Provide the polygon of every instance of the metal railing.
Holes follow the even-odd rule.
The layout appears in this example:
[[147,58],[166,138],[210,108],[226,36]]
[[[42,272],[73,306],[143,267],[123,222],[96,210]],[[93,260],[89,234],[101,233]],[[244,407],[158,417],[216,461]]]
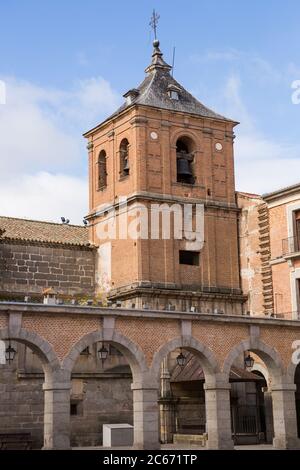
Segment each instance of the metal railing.
[[300,233],[299,236],[293,237],[289,237],[285,239],[282,240],[282,252],[283,256],[284,256],[300,252]]
[[267,316],[267,318],[283,319],[287,319],[300,320],[300,311],[291,311],[287,312],[274,312]]

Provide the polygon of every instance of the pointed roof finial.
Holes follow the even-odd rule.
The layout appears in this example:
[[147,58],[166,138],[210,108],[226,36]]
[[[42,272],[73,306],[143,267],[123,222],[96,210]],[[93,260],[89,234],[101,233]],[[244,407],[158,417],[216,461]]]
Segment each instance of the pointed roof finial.
[[159,48],[160,43],[158,39],[157,38],[157,27],[158,21],[160,17],[155,10],[154,8],[151,19],[151,20],[149,24],[153,30],[154,32],[154,38],[153,45],[154,49],[152,55],[152,61],[150,65],[146,68],[145,72],[148,73],[161,69],[163,70],[170,71],[172,67],[170,66],[164,61],[162,57],[163,55]]
[[160,19],[160,15],[153,9],[153,11],[151,19],[149,24],[153,30],[154,32],[154,39],[157,40],[157,30],[158,20]]

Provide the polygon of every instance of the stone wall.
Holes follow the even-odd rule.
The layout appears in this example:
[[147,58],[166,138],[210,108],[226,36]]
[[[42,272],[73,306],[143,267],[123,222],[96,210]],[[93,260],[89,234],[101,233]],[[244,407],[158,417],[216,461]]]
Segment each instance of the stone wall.
[[[118,376],[106,378],[82,378],[82,395],[80,399],[71,393],[71,406],[77,403],[77,415],[71,415],[71,446],[87,446],[102,445],[102,425],[106,423],[126,423],[133,424],[133,410],[131,384],[132,378]],[[0,365],[0,392],[1,396],[0,409],[0,433],[30,433],[33,441],[33,448],[38,449],[43,446],[44,394],[42,390],[43,379],[41,374],[18,374],[14,366]]]
[[[82,407],[78,403],[78,415],[71,415],[71,446],[102,446],[102,428],[103,424],[114,423],[126,423],[133,424],[133,403],[131,387],[132,379],[116,377],[117,378],[95,378],[85,379],[83,385],[83,396]],[[70,403],[74,402],[74,397]]]
[[0,393],[1,397],[0,406],[0,434],[5,433],[30,433],[33,441],[33,448],[37,449],[43,447],[43,431],[44,409],[44,398],[42,388],[42,384],[43,380],[38,378],[33,378],[26,380],[19,380],[14,366],[0,365]]
[[83,295],[94,296],[95,274],[95,252],[92,248],[78,247],[67,247],[63,245],[52,246],[45,244],[35,244],[27,242],[26,244],[4,242],[0,244],[0,294],[2,298],[11,298],[20,300],[24,300],[24,295],[35,297],[41,296],[42,290],[47,287],[52,287],[62,295]]

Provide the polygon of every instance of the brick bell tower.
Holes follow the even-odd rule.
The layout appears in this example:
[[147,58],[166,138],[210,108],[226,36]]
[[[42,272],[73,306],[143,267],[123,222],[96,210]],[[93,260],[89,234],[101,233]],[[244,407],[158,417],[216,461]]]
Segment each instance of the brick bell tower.
[[[98,289],[107,289],[111,300],[129,308],[144,308],[217,313],[240,314],[244,300],[240,289],[237,232],[238,211],[235,198],[233,147],[233,128],[237,123],[213,112],[198,101],[171,76],[171,67],[165,62],[157,40],[155,40],[151,63],[146,69],[146,77],[140,85],[124,94],[125,102],[116,112],[99,125],[84,134],[88,140],[89,164],[89,212],[88,217],[91,242],[98,246]],[[173,212],[174,204],[183,208],[185,204],[204,205],[204,239],[201,244],[191,245],[184,234],[181,239],[174,237],[174,229],[169,238],[162,235],[162,227],[154,238],[150,226],[152,210],[164,213],[170,209],[171,227],[175,216]],[[141,214],[149,219],[137,238],[129,237],[127,231]],[[195,209],[191,216],[195,224]]]

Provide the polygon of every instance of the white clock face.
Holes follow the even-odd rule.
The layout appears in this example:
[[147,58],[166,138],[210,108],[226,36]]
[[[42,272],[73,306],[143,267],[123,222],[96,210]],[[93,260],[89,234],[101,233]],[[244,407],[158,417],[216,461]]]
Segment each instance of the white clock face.
[[158,136],[159,135],[155,132],[153,130],[150,134],[151,139],[156,140],[157,140]]
[[217,151],[221,151],[223,149],[223,145],[219,142],[215,144],[215,148]]

